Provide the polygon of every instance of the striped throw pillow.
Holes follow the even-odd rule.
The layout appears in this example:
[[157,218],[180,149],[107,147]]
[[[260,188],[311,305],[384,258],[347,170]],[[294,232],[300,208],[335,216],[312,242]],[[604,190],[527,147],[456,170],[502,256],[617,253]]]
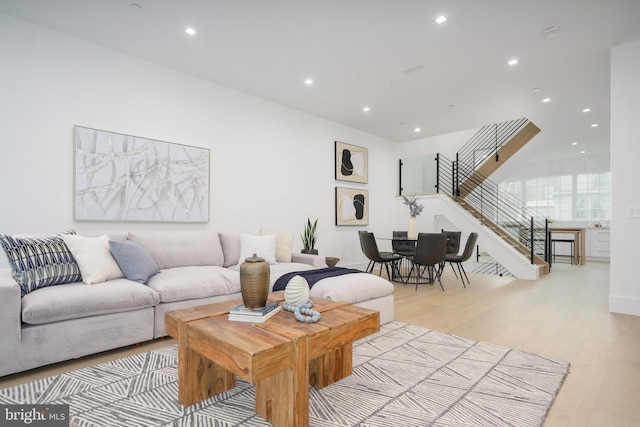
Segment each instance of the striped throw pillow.
[[[14,237],[4,234],[0,234],[0,243],[7,256],[12,272],[12,276],[21,288],[21,294],[24,295],[37,289],[47,286],[81,281],[82,277],[76,261],[61,237],[57,235],[39,238],[22,238]],[[65,233],[75,234],[73,230]]]

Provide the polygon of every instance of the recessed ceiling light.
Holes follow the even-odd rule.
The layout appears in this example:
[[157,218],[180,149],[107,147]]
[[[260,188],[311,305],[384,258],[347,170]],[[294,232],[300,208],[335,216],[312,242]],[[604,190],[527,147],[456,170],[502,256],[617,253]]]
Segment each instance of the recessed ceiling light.
[[587,151],[584,150],[580,151],[580,154],[585,154],[586,152]]
[[447,18],[444,16],[442,15],[435,19],[435,23],[442,24],[447,21]]
[[598,127],[598,124],[596,123],[594,124],[592,124],[591,127]]
[[185,29],[185,33],[186,33],[191,36],[195,35],[197,32],[196,30],[190,27],[189,27]]
[[514,59],[509,60],[508,63],[510,66],[514,66],[514,65],[518,64],[518,60],[514,58]]
[[577,144],[577,142],[572,142],[571,144],[572,146],[576,146]]
[[421,132],[421,128],[420,127],[416,127],[414,130],[414,132],[418,133]]
[[370,107],[366,106],[362,108],[363,112],[368,112],[370,111]]
[[543,104],[544,103],[547,103],[551,101],[551,98],[546,98],[542,99]]
[[313,84],[313,80],[309,78],[305,79],[304,83],[307,85],[311,85]]
[[539,92],[540,90],[540,88],[534,88],[531,90],[535,93]]
[[581,111],[584,113],[590,112],[592,110],[589,108],[585,108]]

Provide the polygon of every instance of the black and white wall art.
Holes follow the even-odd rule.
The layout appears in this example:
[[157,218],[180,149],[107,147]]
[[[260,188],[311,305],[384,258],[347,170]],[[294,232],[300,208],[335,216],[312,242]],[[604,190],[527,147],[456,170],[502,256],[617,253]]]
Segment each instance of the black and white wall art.
[[345,181],[364,183],[368,183],[368,152],[367,148],[360,147],[344,143],[339,141],[335,141],[335,179]]
[[336,225],[368,225],[369,221],[369,197],[368,190],[336,187],[335,191]]
[[204,223],[209,221],[209,188],[210,158],[208,149],[172,143],[83,127],[74,126],[75,149],[74,158],[74,219],[81,221],[135,221]]

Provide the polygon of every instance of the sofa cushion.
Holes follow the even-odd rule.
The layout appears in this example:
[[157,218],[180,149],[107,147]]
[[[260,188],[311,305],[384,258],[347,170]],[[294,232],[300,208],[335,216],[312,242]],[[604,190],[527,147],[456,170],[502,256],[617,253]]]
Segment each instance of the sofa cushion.
[[150,277],[158,273],[158,266],[148,253],[139,245],[133,241],[119,242],[109,240],[109,248],[115,260],[127,279],[142,283],[146,283]]
[[161,270],[170,268],[186,266],[222,266],[224,262],[223,252],[217,232],[205,230],[190,230],[186,231],[167,231],[129,232],[128,238],[143,247],[150,255]]
[[155,306],[159,301],[159,295],[145,285],[122,278],[88,286],[79,282],[42,288],[32,292],[22,298],[22,322],[30,324],[40,324],[104,314],[122,312]]
[[111,254],[109,247],[109,238],[106,234],[98,237],[91,237],[72,235],[63,235],[62,238],[70,250],[76,260],[81,272],[83,282],[90,285],[124,277],[120,268]]
[[[35,238],[21,237],[14,237],[4,234],[0,234],[0,244],[6,253],[13,277],[20,287],[23,296],[37,289],[53,285],[76,282],[81,281],[81,275],[79,267],[69,249],[60,236],[54,235]],[[76,233],[71,230],[65,233]]]
[[392,294],[394,290],[394,286],[387,280],[375,275],[364,272],[326,278],[319,281],[311,288],[310,295],[316,297],[333,301],[345,301],[354,304],[359,302],[382,297]]
[[235,293],[240,292],[240,288],[239,271],[233,270],[217,266],[186,266],[160,270],[162,271],[148,280],[147,285],[158,293],[161,302],[172,302]]
[[219,232],[219,237],[223,252],[224,260],[223,266],[226,267],[237,265],[239,260],[240,254],[240,233]]
[[290,234],[262,229],[260,231],[260,235],[276,235],[277,238],[276,243],[276,250],[275,257],[277,262],[292,262],[292,252],[294,236]]
[[248,258],[253,256],[254,254],[259,257],[264,259],[268,264],[275,264],[276,260],[275,255],[276,251],[277,235],[269,235],[259,236],[243,233],[240,236],[240,252],[239,263],[241,263]]

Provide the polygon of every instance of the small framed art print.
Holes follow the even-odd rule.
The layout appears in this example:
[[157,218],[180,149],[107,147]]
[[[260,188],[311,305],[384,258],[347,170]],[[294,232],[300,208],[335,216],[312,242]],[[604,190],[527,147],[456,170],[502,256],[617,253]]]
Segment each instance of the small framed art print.
[[362,183],[368,183],[368,149],[363,147],[347,144],[339,141],[335,141],[335,179],[338,180]]
[[369,221],[369,209],[368,190],[336,187],[335,192],[335,211],[336,225],[368,225]]

